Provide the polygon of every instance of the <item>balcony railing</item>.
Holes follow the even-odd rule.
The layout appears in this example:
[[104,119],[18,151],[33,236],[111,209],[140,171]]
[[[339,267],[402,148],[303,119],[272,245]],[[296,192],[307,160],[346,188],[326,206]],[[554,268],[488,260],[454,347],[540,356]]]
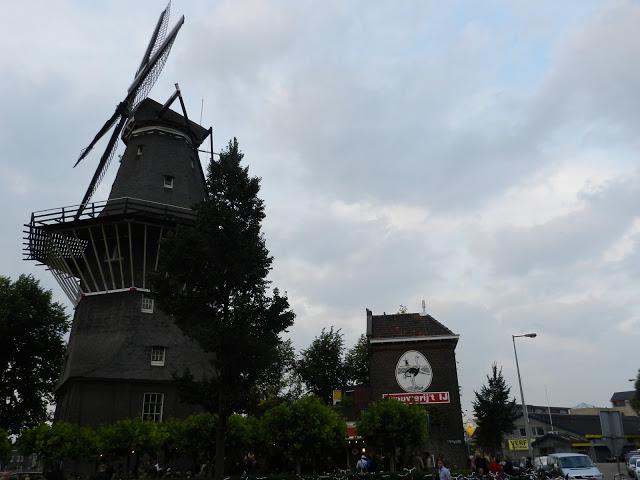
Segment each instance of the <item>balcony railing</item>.
[[166,204],[140,199],[128,197],[119,198],[89,203],[84,209],[80,210],[80,205],[66,206],[39,211],[32,213],[30,225],[40,227],[64,223],[95,219],[100,216],[111,215],[143,215],[161,219],[171,219],[193,221],[196,216],[194,210],[184,207]]
[[160,242],[165,234],[179,224],[189,224],[196,220],[196,212],[192,209],[133,198],[119,198],[90,203],[81,211],[78,205],[45,210],[33,213],[29,224],[25,225],[24,250],[25,260],[32,260],[46,265],[74,305],[84,296],[130,290],[148,291],[148,274],[157,269],[160,251]]

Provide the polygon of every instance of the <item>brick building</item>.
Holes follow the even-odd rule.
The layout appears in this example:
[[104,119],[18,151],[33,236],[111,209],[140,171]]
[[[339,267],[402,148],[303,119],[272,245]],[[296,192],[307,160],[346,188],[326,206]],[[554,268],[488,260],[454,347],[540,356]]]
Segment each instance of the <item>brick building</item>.
[[435,455],[442,454],[449,463],[466,466],[466,458],[455,350],[459,336],[427,313],[407,313],[375,315],[367,309],[367,336],[369,343],[370,401],[378,400],[386,396],[391,396],[406,402],[423,404],[429,413],[429,425],[428,440],[423,451]]

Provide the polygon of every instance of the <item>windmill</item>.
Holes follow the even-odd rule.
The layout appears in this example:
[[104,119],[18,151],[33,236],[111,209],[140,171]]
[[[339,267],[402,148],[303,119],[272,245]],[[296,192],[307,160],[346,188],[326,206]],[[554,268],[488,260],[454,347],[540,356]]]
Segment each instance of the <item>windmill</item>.
[[[57,385],[55,419],[83,425],[99,425],[130,417],[161,422],[163,416],[184,417],[198,410],[181,401],[171,372],[188,370],[199,376],[211,368],[209,358],[194,341],[184,336],[172,317],[156,306],[151,279],[158,271],[163,237],[179,226],[193,224],[197,216],[194,206],[206,199],[207,195],[199,148],[208,136],[213,154],[212,128],[205,128],[189,119],[179,86],[164,104],[147,97],[164,64],[184,18],[180,19],[167,35],[169,11],[169,5],[160,16],[131,85],[114,112],[80,155],[76,164],[86,158],[101,138],[109,136],[108,142],[80,205],[52,208],[32,213],[25,231],[25,258],[46,266],[75,308],[64,369]],[[116,150],[119,136],[125,145],[108,198],[98,201],[91,199],[104,175]],[[177,98],[182,112],[169,108]]]
[[104,124],[87,147],[82,150],[79,157],[75,163],[74,168],[88,155],[99,140],[115,126],[93,176],[76,213],[76,218],[79,217],[98,187],[108,168],[117,148],[117,140],[123,128],[140,102],[145,99],[159,76],[165,64],[175,39],[184,22],[184,15],[166,36],[169,19],[170,7],[170,1],[165,10],[161,13],[137,71],[124,99],[117,106],[113,114]]

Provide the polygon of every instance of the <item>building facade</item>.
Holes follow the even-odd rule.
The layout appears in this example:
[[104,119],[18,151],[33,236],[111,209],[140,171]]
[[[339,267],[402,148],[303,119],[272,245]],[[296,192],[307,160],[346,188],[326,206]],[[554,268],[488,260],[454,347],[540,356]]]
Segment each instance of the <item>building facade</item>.
[[[531,431],[531,441],[534,456],[542,456],[552,453],[562,453],[571,452],[588,454],[595,461],[605,461],[613,456],[602,436],[600,417],[596,414],[546,413],[541,413],[529,413],[529,423]],[[503,454],[512,458],[520,458],[528,454],[525,444],[512,440],[526,440],[525,419],[521,414],[515,421],[515,427],[512,433],[506,436],[503,450]],[[635,416],[629,417],[623,415],[622,419],[625,437],[624,450],[630,450],[640,447],[640,417]]]
[[466,450],[462,425],[462,415],[455,352],[459,337],[433,317],[424,313],[407,313],[375,315],[367,309],[367,334],[369,349],[370,402],[390,396],[404,402],[423,404],[428,413],[429,423],[428,440],[421,453],[435,456],[443,455],[448,462],[462,467],[466,465]]

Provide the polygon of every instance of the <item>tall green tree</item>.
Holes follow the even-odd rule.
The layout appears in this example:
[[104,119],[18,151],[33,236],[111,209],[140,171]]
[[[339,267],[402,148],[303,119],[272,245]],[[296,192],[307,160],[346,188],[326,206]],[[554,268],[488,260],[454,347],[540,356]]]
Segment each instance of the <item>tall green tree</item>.
[[8,436],[8,432],[6,430],[0,429],[0,465],[7,463],[11,456],[12,444]]
[[490,375],[487,375],[487,384],[482,386],[480,392],[475,392],[475,399],[472,404],[477,423],[477,429],[475,435],[478,446],[486,452],[493,454],[501,450],[502,445],[505,434],[512,432],[515,427],[514,422],[517,417],[515,407],[515,399],[510,399],[510,388],[506,383],[502,374],[502,370],[494,362]]
[[217,479],[223,479],[226,420],[233,411],[244,411],[259,398],[257,385],[278,354],[281,333],[294,323],[294,314],[290,309],[287,297],[275,289],[269,294],[267,276],[271,269],[273,259],[269,254],[260,228],[265,215],[263,201],[259,198],[260,180],[248,174],[248,167],[240,166],[243,156],[235,137],[215,161],[210,162],[207,179],[208,198],[196,207],[197,217],[195,225],[180,227],[162,242],[161,265],[154,286],[161,308],[175,317],[177,324],[186,335],[196,340],[206,352],[211,353],[212,373],[205,379],[196,379],[187,372],[183,377],[182,385],[191,398],[217,414],[215,475]]
[[344,446],[346,430],[346,422],[335,410],[323,404],[321,400],[314,396],[306,396],[292,402],[284,402],[267,411],[263,418],[264,431],[268,442],[280,456],[286,455],[294,460],[296,472],[300,475],[303,461],[309,460],[315,469],[317,458],[324,453]]
[[287,339],[278,344],[272,362],[267,366],[258,379],[256,387],[260,400],[267,400],[274,397],[278,397],[290,393],[291,389],[295,387],[294,371],[295,363],[295,351],[291,339]]
[[369,382],[369,342],[365,334],[362,334],[355,345],[347,352],[345,359],[345,364],[347,380],[351,385],[368,384]]
[[295,370],[308,391],[316,395],[324,402],[328,404],[332,403],[332,391],[345,385],[347,378],[347,374],[344,361],[344,340],[340,329],[334,330],[333,325],[328,331],[323,328],[319,336],[315,338],[309,347],[301,352],[300,357],[296,364]]
[[635,392],[634,396],[631,401],[631,405],[638,415],[640,415],[640,370],[639,368],[638,373],[638,374],[636,378],[634,386],[635,388]]
[[390,460],[391,471],[395,471],[395,461],[398,450],[419,446],[425,442],[427,437],[427,417],[426,410],[418,405],[408,405],[394,399],[383,399],[378,401],[371,403],[367,409],[361,413],[361,418],[357,425],[359,434],[363,437],[368,445],[384,453]]
[[4,276],[0,276],[0,427],[14,434],[25,428],[34,426],[47,419],[47,407],[53,400],[52,393],[63,364],[66,347],[63,338],[69,327],[68,318],[62,305],[52,301],[52,293],[42,288],[37,280],[30,276],[22,275],[14,282]]

